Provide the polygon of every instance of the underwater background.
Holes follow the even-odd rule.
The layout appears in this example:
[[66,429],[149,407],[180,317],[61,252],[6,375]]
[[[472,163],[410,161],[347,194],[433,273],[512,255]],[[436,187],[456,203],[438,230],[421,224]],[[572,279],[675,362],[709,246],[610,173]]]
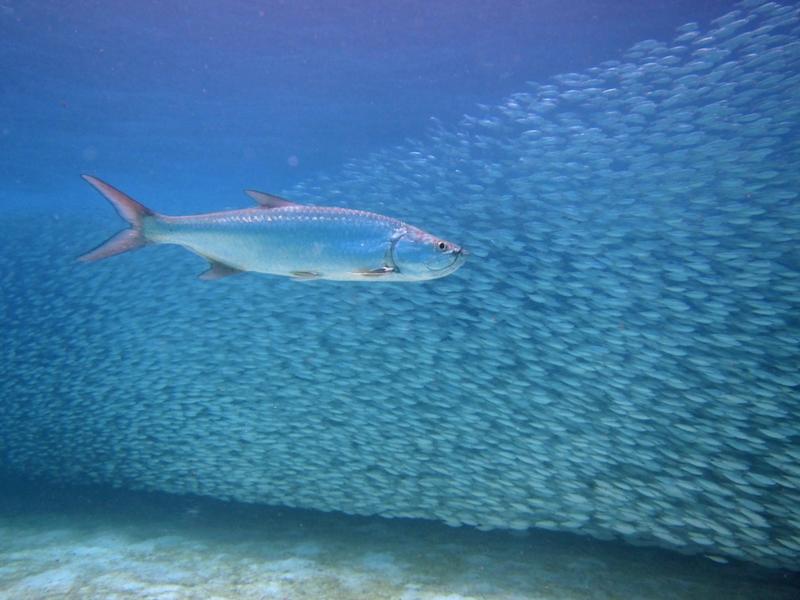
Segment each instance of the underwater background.
[[[800,4],[785,1],[458,3],[77,3],[0,1],[0,472],[0,598],[797,598],[800,588]],[[107,204],[77,176],[83,172],[101,177],[161,213],[176,214],[246,207],[244,188],[264,189],[301,202],[371,210],[403,219],[468,248],[469,260],[455,275],[423,284],[299,282],[252,274],[217,282],[197,281],[205,262],[177,247],[151,248],[87,266],[74,259],[124,226]]]

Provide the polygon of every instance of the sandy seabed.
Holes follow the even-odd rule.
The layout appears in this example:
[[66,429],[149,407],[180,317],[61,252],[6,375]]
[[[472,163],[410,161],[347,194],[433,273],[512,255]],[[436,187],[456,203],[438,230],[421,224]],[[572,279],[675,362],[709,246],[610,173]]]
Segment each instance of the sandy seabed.
[[301,510],[269,508],[192,498],[80,488],[58,488],[14,482],[5,486],[0,505],[0,598],[9,600],[48,599],[349,599],[455,600],[460,599],[720,599],[793,599],[800,596],[797,576],[738,564],[718,564],[702,557],[686,557],[673,553],[546,532],[518,534],[457,529],[421,521],[363,518]]

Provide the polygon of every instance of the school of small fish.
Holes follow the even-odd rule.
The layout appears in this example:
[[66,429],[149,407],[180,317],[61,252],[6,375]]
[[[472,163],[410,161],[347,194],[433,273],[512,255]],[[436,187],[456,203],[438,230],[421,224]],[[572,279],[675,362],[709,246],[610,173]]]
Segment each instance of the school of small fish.
[[286,192],[302,203],[352,206],[417,222],[470,249],[468,265],[446,278],[415,286],[364,286],[335,282],[298,282],[247,275],[208,285],[185,276],[199,260],[178,248],[149,249],[87,267],[71,259],[98,240],[98,223],[73,220],[0,223],[0,308],[8,336],[0,347],[0,466],[55,479],[392,517],[420,517],[488,529],[553,529],[800,571],[800,11],[795,3],[745,0],[706,27],[686,23],[670,42],[642,41],[616,60],[537,84],[450,126],[435,121],[428,136],[376,153]]

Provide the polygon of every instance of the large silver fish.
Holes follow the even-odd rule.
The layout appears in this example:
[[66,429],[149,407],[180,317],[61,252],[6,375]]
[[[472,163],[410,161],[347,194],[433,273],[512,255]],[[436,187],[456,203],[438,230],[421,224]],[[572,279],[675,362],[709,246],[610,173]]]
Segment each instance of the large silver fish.
[[255,191],[246,192],[260,205],[256,208],[183,216],[168,216],[157,214],[110,185],[92,176],[84,175],[84,179],[99,191],[131,225],[79,259],[87,262],[99,260],[150,244],[178,244],[207,259],[211,267],[200,275],[200,279],[211,280],[248,271],[291,277],[297,279],[318,279],[360,281],[421,281],[444,277],[463,265],[466,253],[462,248],[396,219],[367,211],[297,204],[275,196]]

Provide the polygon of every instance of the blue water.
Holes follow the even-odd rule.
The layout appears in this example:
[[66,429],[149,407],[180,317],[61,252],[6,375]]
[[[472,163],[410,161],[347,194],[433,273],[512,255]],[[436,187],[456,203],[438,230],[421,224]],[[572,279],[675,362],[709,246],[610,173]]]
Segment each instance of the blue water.
[[[800,566],[800,218],[800,8],[795,2],[662,2],[419,3],[274,3],[102,4],[18,3],[0,0],[0,341],[0,465],[6,494],[0,521],[0,593],[12,597],[289,597],[438,598],[614,597],[793,598]],[[248,274],[217,282],[197,281],[205,262],[177,247],[149,248],[92,265],[76,264],[76,258],[125,225],[78,174],[98,175],[161,213],[176,214],[250,206],[244,188],[264,189],[303,202],[367,209],[398,217],[467,247],[467,265],[445,279],[418,285],[299,282]]]
[[161,190],[173,206],[188,210],[217,206],[242,186],[262,186],[274,191],[303,180],[322,169],[337,169],[344,161],[423,133],[432,117],[451,123],[481,102],[493,104],[530,81],[600,63],[645,37],[667,38],[676,26],[691,20],[707,20],[724,12],[733,2],[713,1],[698,7],[688,0],[663,3],[579,1],[511,5],[498,9],[492,2],[471,0],[465,3],[433,5],[423,2],[383,3],[365,8],[362,3],[290,2],[234,3],[223,10],[203,1],[171,6],[152,1],[124,7],[116,3],[75,3],[66,11],[61,2],[3,2],[0,15],[2,88],[0,143],[3,200],[21,202],[20,194],[59,195],[42,201],[63,206],[65,195],[83,186],[74,174],[90,170],[114,181],[134,171],[146,191]]

